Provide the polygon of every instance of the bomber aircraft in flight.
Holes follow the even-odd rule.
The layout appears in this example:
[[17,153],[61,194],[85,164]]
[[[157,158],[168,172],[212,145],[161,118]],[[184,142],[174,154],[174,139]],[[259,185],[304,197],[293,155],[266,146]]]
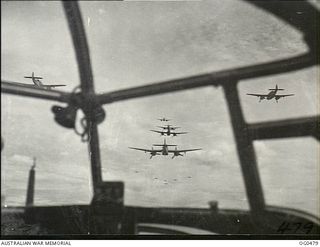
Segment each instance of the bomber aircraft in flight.
[[151,154],[150,159],[154,156],[157,155],[168,155],[169,151],[168,147],[171,146],[178,146],[176,145],[172,145],[166,144],[166,139],[164,139],[164,144],[153,144],[153,146],[161,146],[163,148],[159,149],[153,149],[153,147],[152,147],[151,151],[150,149],[146,149],[130,147],[128,148],[137,150],[141,151],[144,151],[146,154],[147,152]]
[[[128,148],[141,151],[144,151],[145,153],[149,153],[151,154],[150,159],[154,156],[157,155],[164,155],[166,156],[170,154],[168,153],[173,153],[173,158],[177,156],[184,156],[180,153],[186,153],[191,151],[202,150],[200,149],[190,149],[178,150],[176,146],[178,145],[174,145],[166,144],[166,139],[164,139],[164,143],[162,144],[153,144],[153,146],[158,146],[163,147],[160,149],[152,149],[146,149],[130,147]],[[174,146],[176,147],[175,150],[169,150],[168,146]]]
[[259,102],[261,102],[261,100],[265,99],[270,100],[274,98],[278,104],[278,100],[281,98],[283,98],[288,96],[292,96],[295,94],[282,94],[284,95],[277,94],[278,91],[283,90],[285,89],[278,88],[278,85],[276,85],[276,88],[272,89],[268,89],[271,91],[267,94],[247,94],[247,95],[259,97],[260,98]]
[[163,129],[168,129],[175,130],[181,127],[171,127],[173,126],[168,124],[165,126],[156,126]]
[[163,117],[164,118],[158,118],[159,121],[165,121],[166,122],[171,120],[172,119],[167,119]]
[[23,78],[28,78],[32,79],[33,84],[28,84],[16,82],[1,82],[1,84],[2,84],[15,85],[23,87],[34,88],[38,88],[47,90],[51,90],[55,87],[67,86],[63,84],[57,84],[51,85],[53,84],[47,85],[45,85],[39,80],[44,78],[40,77],[38,77],[34,76],[34,72],[32,72],[32,76],[26,76]]
[[[26,78],[32,79],[32,83],[33,82],[35,87],[37,87],[45,89],[50,90],[55,87],[58,87],[65,86],[67,85],[61,84],[54,84],[46,85],[41,82],[40,79],[44,79],[42,77],[38,77],[34,76],[34,72],[32,72],[32,76],[27,76],[23,77]],[[27,86],[32,86],[30,85],[29,85]]]
[[149,130],[157,133],[161,133],[159,134],[164,135],[171,136],[169,135],[176,136],[181,134],[185,134],[189,132],[175,132],[171,131],[174,130],[178,128],[181,128],[179,127],[171,127],[171,125],[166,125],[168,126],[156,126],[163,129],[162,131],[156,130]]

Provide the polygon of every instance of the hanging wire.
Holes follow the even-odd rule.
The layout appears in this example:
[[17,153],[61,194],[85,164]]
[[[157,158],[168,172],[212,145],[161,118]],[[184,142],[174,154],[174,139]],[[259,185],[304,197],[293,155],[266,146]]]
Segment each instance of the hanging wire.
[[[81,127],[82,131],[77,129],[76,123],[74,129],[74,130],[77,135],[81,136],[81,141],[84,142],[88,142],[89,140],[89,130],[88,121],[85,115],[79,120]],[[78,86],[74,88],[72,92],[72,95],[77,95],[75,94],[80,93],[80,91],[78,91],[82,88],[79,86]]]
[[77,129],[76,124],[74,130],[77,135],[81,136],[81,141],[84,142],[88,142],[89,138],[89,128],[87,119],[85,116],[81,118],[79,122],[80,122],[81,127],[82,131],[81,131]]

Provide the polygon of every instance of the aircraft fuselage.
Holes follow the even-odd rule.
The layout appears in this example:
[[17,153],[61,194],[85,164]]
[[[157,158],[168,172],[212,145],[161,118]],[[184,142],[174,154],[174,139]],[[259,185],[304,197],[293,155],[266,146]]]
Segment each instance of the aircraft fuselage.
[[52,88],[50,87],[48,87],[42,84],[42,82],[40,80],[36,79],[33,78],[33,83],[37,86],[44,89],[48,90],[52,90]]
[[168,153],[168,146],[164,145],[162,149],[162,155],[168,155],[169,151]]
[[275,98],[277,91],[278,90],[274,90],[272,91],[268,94],[266,99],[269,100],[273,99],[274,98]]
[[167,125],[167,127],[165,127],[166,131],[163,131],[162,135],[171,136],[169,135],[177,136],[174,134],[175,133],[170,130],[175,130],[171,128],[170,125]]

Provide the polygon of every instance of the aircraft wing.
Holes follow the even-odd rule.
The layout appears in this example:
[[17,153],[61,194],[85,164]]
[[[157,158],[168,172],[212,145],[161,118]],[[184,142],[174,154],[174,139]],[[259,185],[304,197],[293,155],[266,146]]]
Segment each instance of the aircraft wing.
[[[37,89],[41,88],[39,89],[43,88],[40,86],[32,84],[28,84],[16,82],[10,82],[11,85],[14,85],[31,88],[39,88]],[[67,86],[62,84],[58,84],[56,85],[43,85],[43,87],[44,87],[51,88],[51,87],[54,88],[54,87]]]
[[151,131],[162,134],[164,134],[166,132],[154,130],[149,130]]
[[286,95],[275,95],[275,97],[279,98],[283,97],[292,96],[295,94],[288,94]]
[[246,94],[249,95],[259,97],[264,96],[262,97],[266,97],[269,95],[263,94]]
[[186,149],[184,150],[168,150],[169,153],[180,152],[185,152],[186,153],[187,152],[201,150],[203,149]]
[[67,86],[62,84],[61,84],[58,84],[54,85],[44,85],[42,86],[48,87],[52,87],[52,88],[56,87]]
[[14,85],[26,87],[39,88],[39,87],[33,84],[28,84],[16,82],[8,82],[9,84]]
[[181,127],[171,127],[171,125],[168,126],[170,127],[166,126],[156,126],[163,129],[168,129],[171,128],[169,129],[174,130],[179,128]]
[[132,149],[142,151],[151,153],[152,152],[160,152],[163,150],[159,150],[153,149],[154,150],[150,149],[145,149],[139,148],[129,147],[129,149]]
[[171,134],[185,134],[189,132],[187,132],[171,132]]

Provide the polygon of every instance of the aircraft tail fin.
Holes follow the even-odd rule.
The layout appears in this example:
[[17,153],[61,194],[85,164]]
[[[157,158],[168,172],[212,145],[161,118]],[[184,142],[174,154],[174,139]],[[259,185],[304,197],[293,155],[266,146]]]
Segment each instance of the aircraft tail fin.
[[37,79],[44,79],[41,77],[36,77],[34,76],[34,72],[32,72],[32,76],[26,76],[23,78]]
[[273,89],[268,89],[271,91],[277,90],[277,91],[281,90],[285,90],[277,87],[279,86],[277,84],[276,87]]
[[166,146],[176,146],[178,145],[174,145],[166,144],[166,139],[164,139],[164,144],[153,144],[153,146],[163,146],[161,147]]
[[153,144],[153,146],[178,146],[176,145],[162,144],[161,144]]

